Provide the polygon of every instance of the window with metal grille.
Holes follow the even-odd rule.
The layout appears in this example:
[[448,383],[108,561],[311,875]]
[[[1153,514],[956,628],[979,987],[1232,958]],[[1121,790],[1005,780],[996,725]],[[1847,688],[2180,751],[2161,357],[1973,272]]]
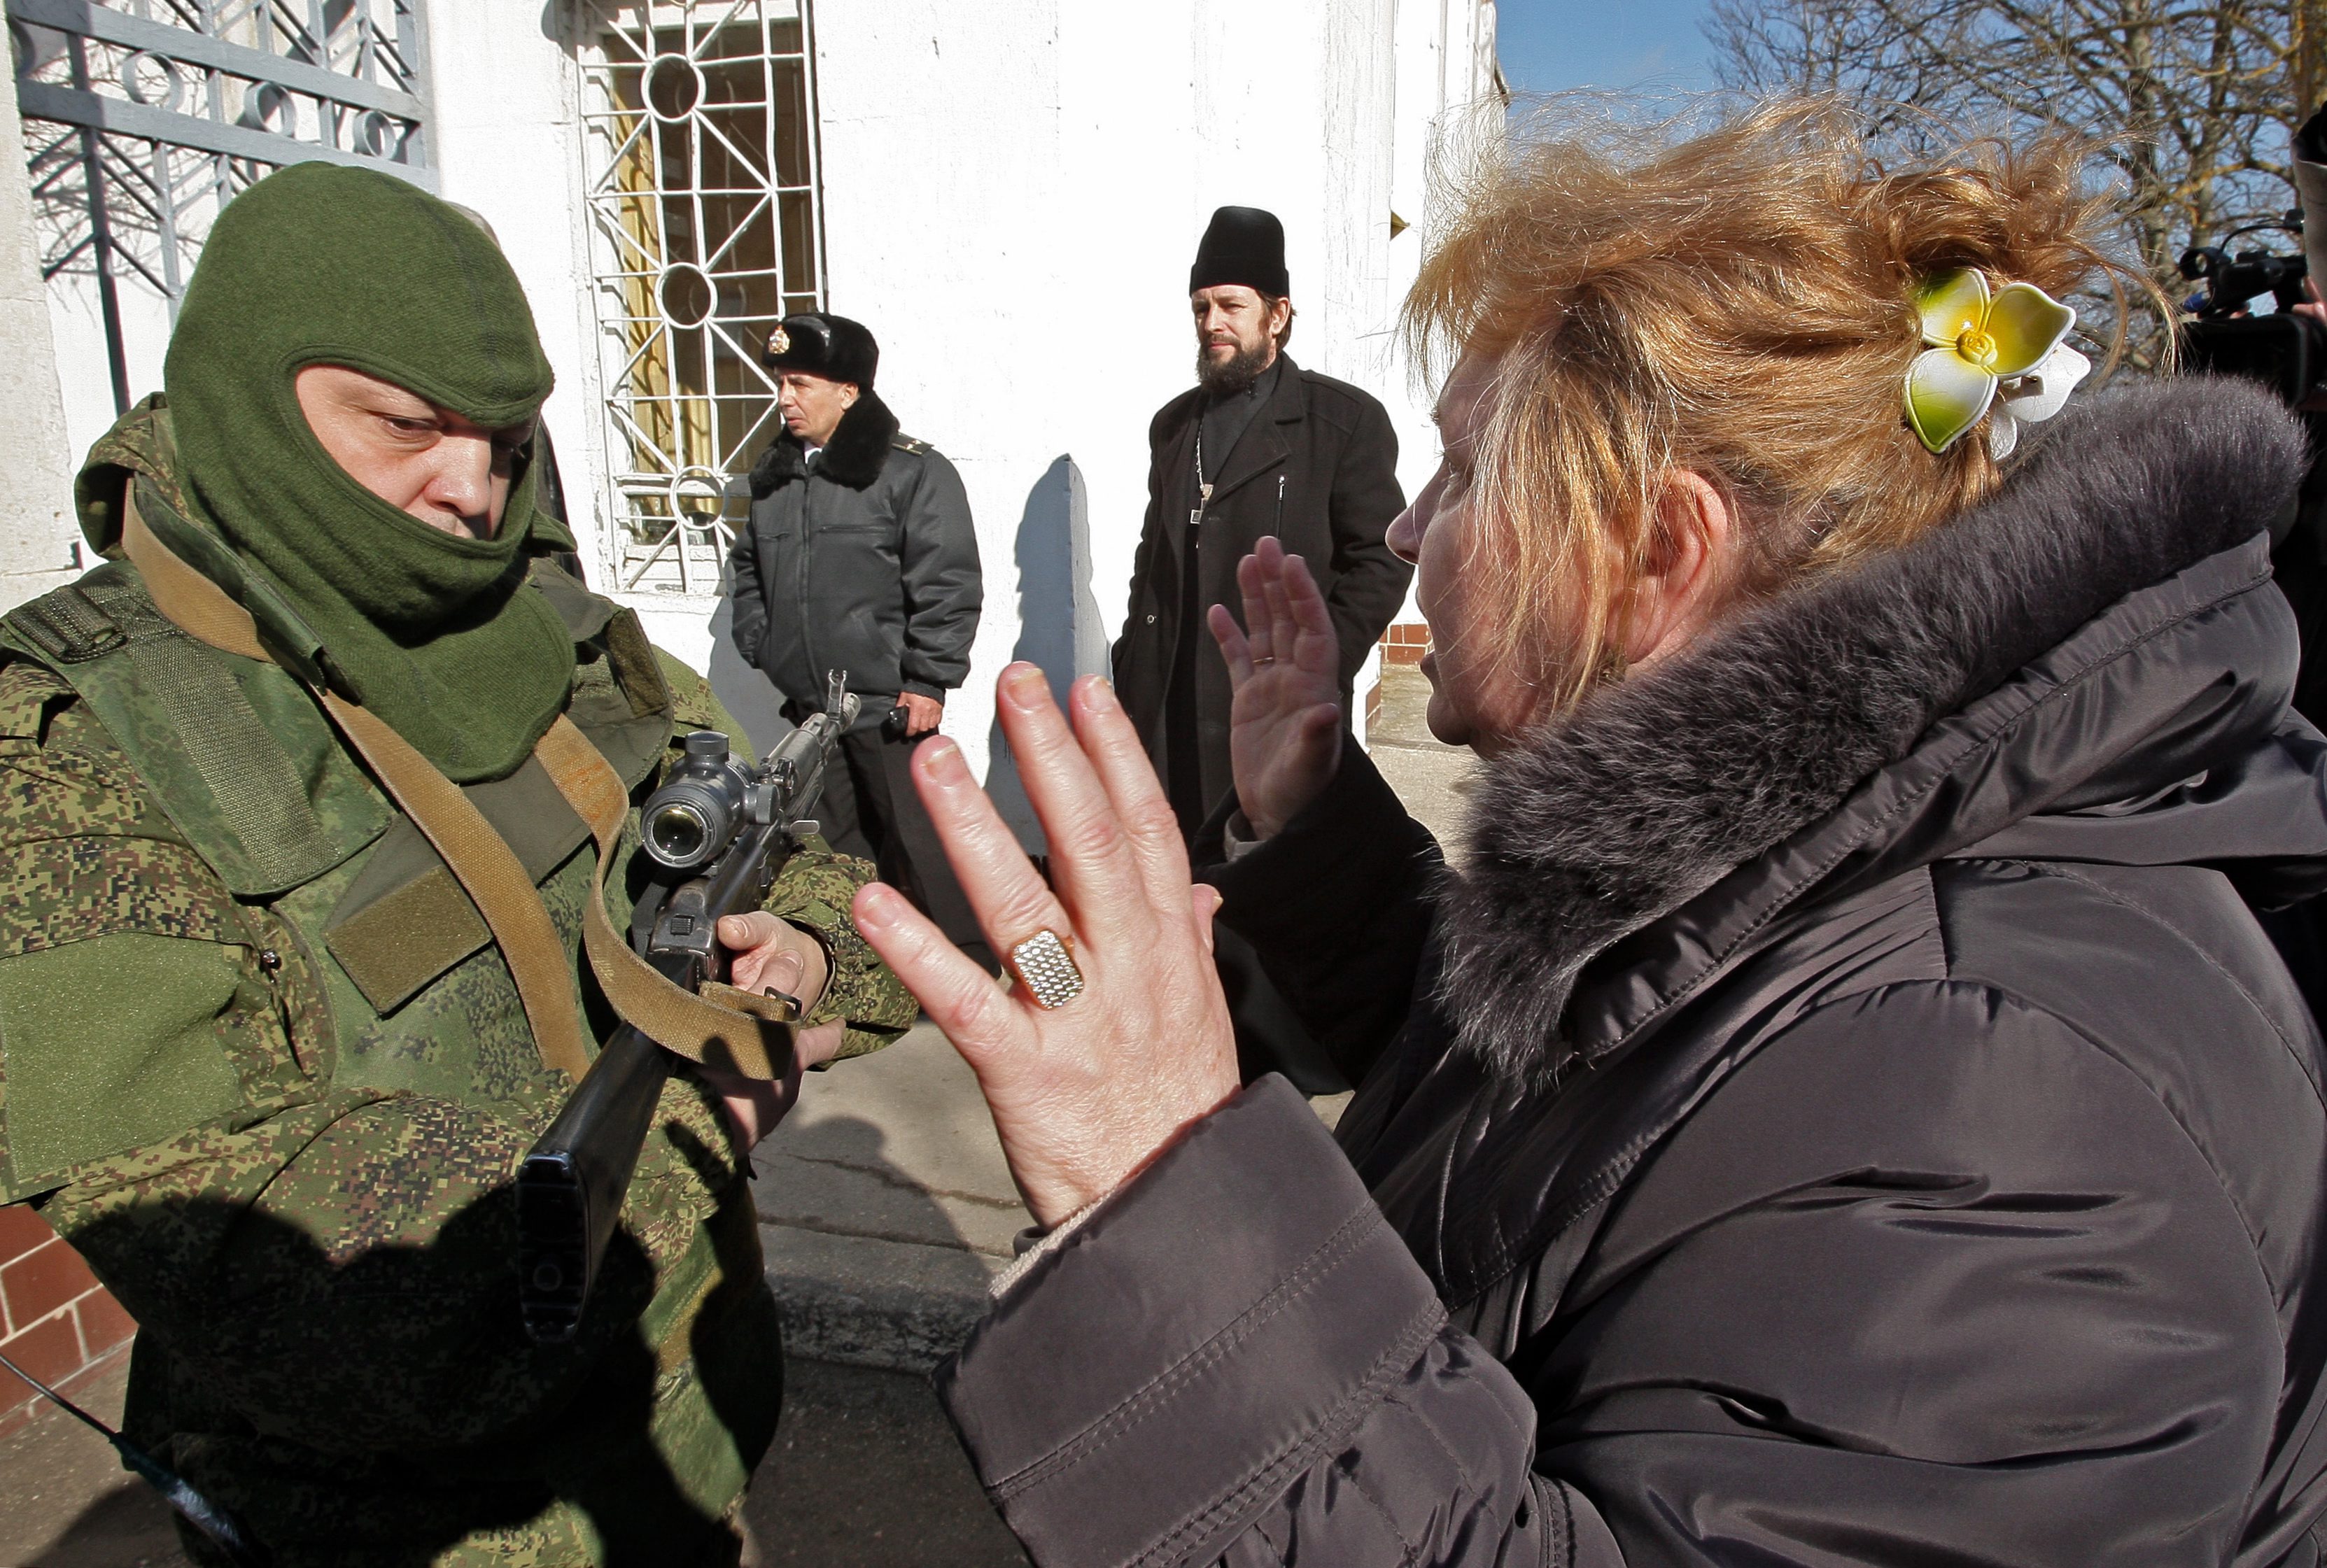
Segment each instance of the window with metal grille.
[[[216,211],[238,191],[279,166],[315,159],[378,168],[435,190],[428,164],[425,33],[417,0],[5,0],[16,88],[25,129],[35,227],[44,277],[69,307],[93,294],[116,413],[159,381],[160,362],[179,299]],[[70,365],[72,343],[60,342],[61,359]]]
[[805,0],[756,0],[636,5],[583,0],[584,150],[608,472],[612,583],[621,591],[714,594],[725,547],[748,512],[747,470],[778,429],[772,378],[761,363],[761,346],[784,313],[820,307],[824,295],[810,21]]

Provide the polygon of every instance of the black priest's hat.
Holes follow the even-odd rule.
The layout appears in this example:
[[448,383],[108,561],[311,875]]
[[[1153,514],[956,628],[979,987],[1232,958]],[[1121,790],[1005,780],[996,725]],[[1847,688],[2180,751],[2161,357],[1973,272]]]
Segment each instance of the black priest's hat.
[[1269,296],[1283,297],[1290,294],[1283,225],[1274,214],[1257,208],[1226,206],[1217,209],[1201,243],[1190,276],[1190,293],[1221,285],[1244,285]]

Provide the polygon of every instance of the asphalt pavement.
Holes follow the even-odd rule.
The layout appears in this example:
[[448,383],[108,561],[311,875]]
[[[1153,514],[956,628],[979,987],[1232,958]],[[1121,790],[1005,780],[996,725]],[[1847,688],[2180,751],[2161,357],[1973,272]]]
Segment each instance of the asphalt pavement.
[[[745,1508],[762,1568],[1022,1568],[1027,1559],[986,1502],[922,1375],[795,1359],[788,1367],[785,1405],[776,1441],[755,1479]],[[145,1483],[124,1472],[104,1439],[52,1410],[0,1442],[0,1568],[192,1568],[179,1548],[168,1508]],[[118,1423],[127,1359],[125,1355],[102,1377],[83,1381],[80,1400],[107,1421]]]

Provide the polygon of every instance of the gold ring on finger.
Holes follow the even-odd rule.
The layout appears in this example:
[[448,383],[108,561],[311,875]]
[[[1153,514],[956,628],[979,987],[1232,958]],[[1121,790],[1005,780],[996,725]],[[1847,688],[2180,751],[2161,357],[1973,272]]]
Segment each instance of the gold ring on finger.
[[1046,927],[1009,949],[1007,964],[1014,978],[1040,1008],[1057,1009],[1080,994],[1085,987],[1085,978],[1073,958],[1070,941]]

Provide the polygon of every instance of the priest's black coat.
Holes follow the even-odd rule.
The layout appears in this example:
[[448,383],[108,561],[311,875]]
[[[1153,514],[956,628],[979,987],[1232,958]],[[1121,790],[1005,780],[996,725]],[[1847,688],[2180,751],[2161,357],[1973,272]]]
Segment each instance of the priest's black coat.
[[1202,532],[1197,622],[1181,624],[1187,518],[1195,500],[1193,448],[1205,394],[1196,387],[1164,406],[1152,423],[1148,504],[1122,631],[1113,649],[1113,679],[1162,777],[1171,778],[1165,749],[1187,742],[1164,732],[1165,701],[1180,638],[1196,637],[1197,744],[1201,755],[1202,798],[1215,802],[1231,788],[1228,742],[1230,691],[1224,667],[1201,616],[1210,603],[1225,603],[1243,621],[1236,565],[1266,535],[1274,535],[1307,562],[1325,596],[1339,639],[1345,711],[1355,673],[1403,602],[1413,569],[1391,552],[1383,537],[1406,503],[1396,476],[1397,441],[1383,405],[1357,387],[1297,366],[1285,355],[1275,391],[1220,469]]

